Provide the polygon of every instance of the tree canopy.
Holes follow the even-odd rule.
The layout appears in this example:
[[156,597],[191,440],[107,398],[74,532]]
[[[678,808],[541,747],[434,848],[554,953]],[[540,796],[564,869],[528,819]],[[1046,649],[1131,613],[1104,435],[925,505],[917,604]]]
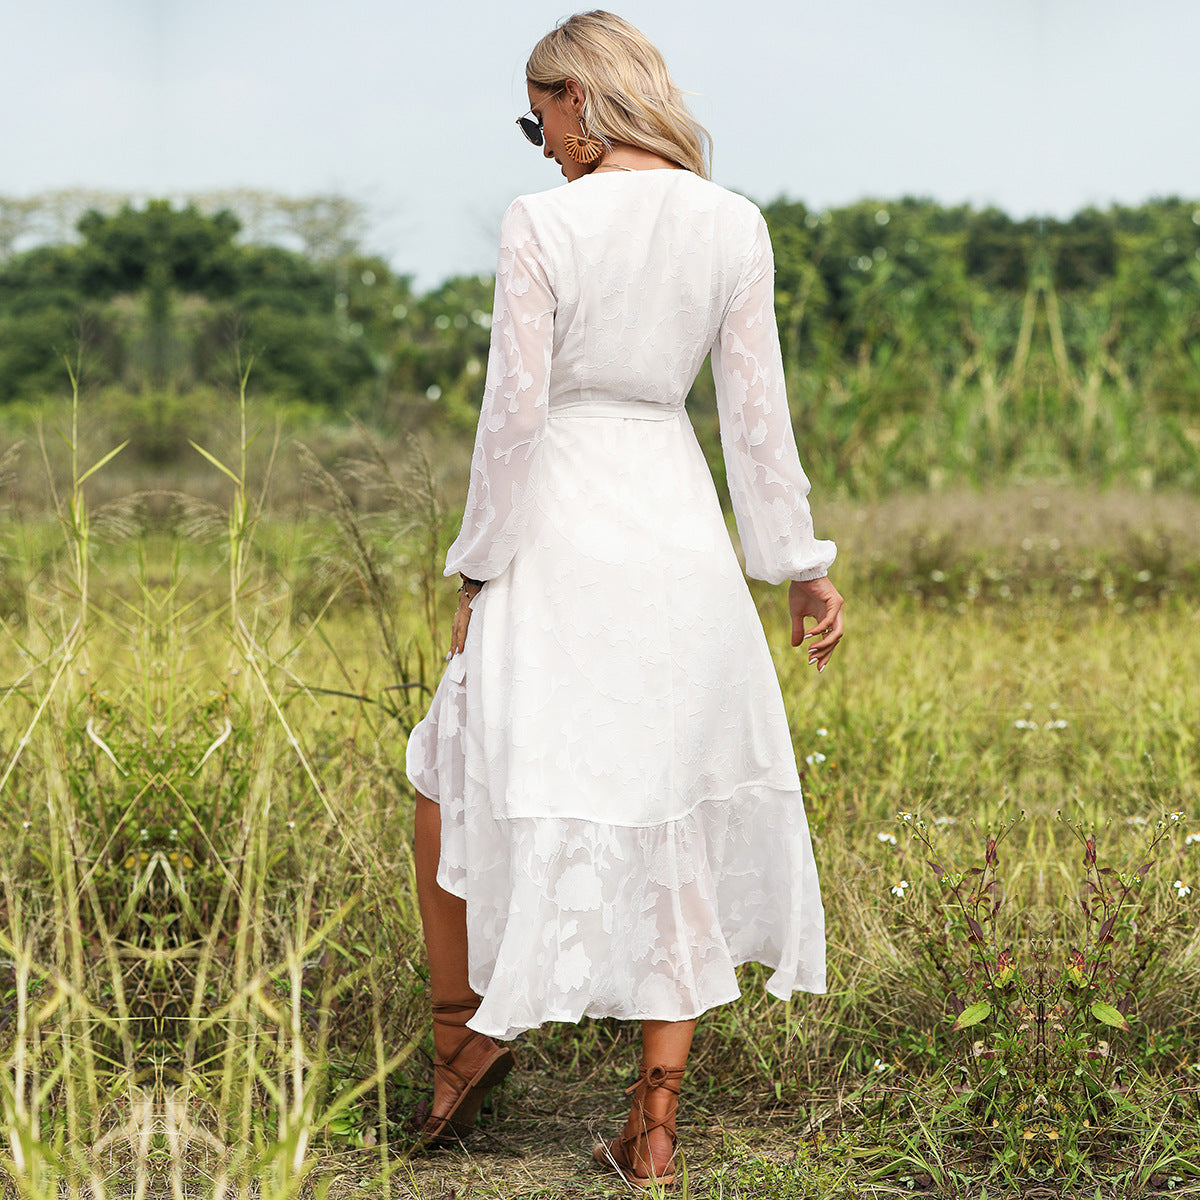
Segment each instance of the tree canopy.
[[[822,427],[839,449],[834,470],[852,475],[864,446],[887,446],[969,389],[978,403],[955,408],[992,429],[993,453],[1016,460],[1032,452],[1028,438],[1004,442],[1011,424],[1059,417],[1104,423],[1102,395],[1120,398],[1130,414],[1175,420],[1172,448],[1181,471],[1200,472],[1194,452],[1200,437],[1200,204],[1177,198],[1079,212],[1068,219],[1014,219],[1002,212],[903,197],[819,210],[782,198],[764,206],[775,249],[777,313],[796,423]],[[361,250],[362,208],[342,197],[289,198],[238,192],[182,205],[159,199],[73,210],[69,196],[54,194],[41,214],[35,200],[0,199],[0,402],[62,392],[63,360],[82,338],[86,380],[136,393],[229,385],[234,346],[255,360],[250,386],[260,394],[321,406],[331,413],[362,416],[404,399],[406,420],[473,427],[488,352],[493,281],[487,276],[454,278],[421,295],[383,259]],[[701,420],[712,388],[702,377],[695,390]],[[74,215],[75,238],[60,236],[64,212]],[[41,228],[44,243],[20,249]],[[1079,455],[1108,453],[1090,444]],[[916,456],[899,474],[917,471]]]

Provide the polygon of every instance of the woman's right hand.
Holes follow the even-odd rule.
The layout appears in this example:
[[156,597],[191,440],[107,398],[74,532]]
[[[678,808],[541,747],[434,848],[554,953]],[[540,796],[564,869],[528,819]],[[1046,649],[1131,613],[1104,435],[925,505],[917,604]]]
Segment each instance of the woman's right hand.
[[479,593],[482,589],[477,586],[464,581],[459,590],[458,606],[452,623],[452,641],[450,654],[451,658],[464,650],[471,613],[470,603]]
[[[823,670],[844,632],[842,613],[844,602],[840,594],[827,577],[806,581],[792,581],[789,590],[789,604],[792,620],[792,645],[797,648],[807,637],[819,637],[807,647],[810,664],[817,667],[818,673]],[[804,628],[805,617],[815,617],[816,623],[806,634]]]

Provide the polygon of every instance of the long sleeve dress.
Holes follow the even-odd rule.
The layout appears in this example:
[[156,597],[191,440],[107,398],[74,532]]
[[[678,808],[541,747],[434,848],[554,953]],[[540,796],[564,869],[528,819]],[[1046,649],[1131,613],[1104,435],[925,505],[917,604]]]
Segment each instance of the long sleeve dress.
[[825,989],[824,912],[785,709],[762,627],[728,535],[711,476],[684,410],[685,395],[710,351],[728,481],[748,574],[772,583],[821,577],[835,558],[834,544],[815,539],[788,409],[773,303],[773,261],[765,221],[751,202],[681,169],[596,174],[513,202],[502,223],[490,356],[462,529],[448,556],[446,572],[488,581],[473,603],[466,648],[449,663],[426,717],[410,734],[406,764],[412,785],[441,805],[440,886],[466,899],[470,984],[484,999],[470,1027],[502,1039],[550,1021],[596,1016],[680,1021],[737,997],[736,964],[757,960],[773,969],[766,987],[775,996]]

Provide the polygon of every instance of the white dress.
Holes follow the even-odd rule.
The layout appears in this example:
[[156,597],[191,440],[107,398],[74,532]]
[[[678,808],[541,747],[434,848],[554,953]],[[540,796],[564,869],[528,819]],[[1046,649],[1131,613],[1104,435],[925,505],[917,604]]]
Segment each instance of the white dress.
[[729,539],[710,474],[684,410],[685,395],[710,350],[730,489],[748,574],[773,583],[824,576],[836,553],[833,543],[815,540],[786,399],[773,302],[773,262],[765,221],[752,203],[684,170],[605,172],[514,201],[503,219],[489,362],[462,530],[448,554],[446,572],[488,581],[474,603],[465,651],[450,662],[426,717],[410,734],[406,769],[415,788],[441,805],[440,885],[466,899],[470,984],[484,999],[470,1027],[502,1039],[552,1020],[604,1017],[683,1020],[738,997],[734,965],[754,960],[774,968],[766,987],[777,997],[825,989],[824,914],[785,710],[764,633]]

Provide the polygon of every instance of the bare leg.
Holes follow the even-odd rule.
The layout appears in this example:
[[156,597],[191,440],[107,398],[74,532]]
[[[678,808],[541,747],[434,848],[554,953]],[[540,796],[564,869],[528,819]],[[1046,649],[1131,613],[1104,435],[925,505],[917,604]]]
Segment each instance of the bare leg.
[[441,888],[436,880],[440,854],[441,812],[437,803],[418,793],[416,799],[414,850],[418,899],[427,951],[433,1001],[478,1005],[480,997],[471,990],[468,979],[468,967],[465,901]]
[[[441,888],[437,882],[437,871],[440,854],[441,815],[439,804],[418,793],[416,800],[414,851],[418,897],[429,965],[432,1004],[456,1006],[462,1010],[453,1020],[465,1020],[481,1001],[469,984],[465,901]],[[436,1050],[443,1060],[450,1060],[464,1043],[473,1038],[477,1044],[464,1046],[455,1066],[470,1076],[474,1065],[485,1061],[495,1050],[495,1043],[458,1024],[435,1019],[433,1032]],[[442,1072],[435,1072],[433,1114],[443,1114],[456,1098],[458,1087]]]
[[693,1019],[685,1021],[646,1021],[642,1022],[643,1042],[642,1065],[648,1069],[657,1065],[673,1068],[685,1068],[697,1022]]

